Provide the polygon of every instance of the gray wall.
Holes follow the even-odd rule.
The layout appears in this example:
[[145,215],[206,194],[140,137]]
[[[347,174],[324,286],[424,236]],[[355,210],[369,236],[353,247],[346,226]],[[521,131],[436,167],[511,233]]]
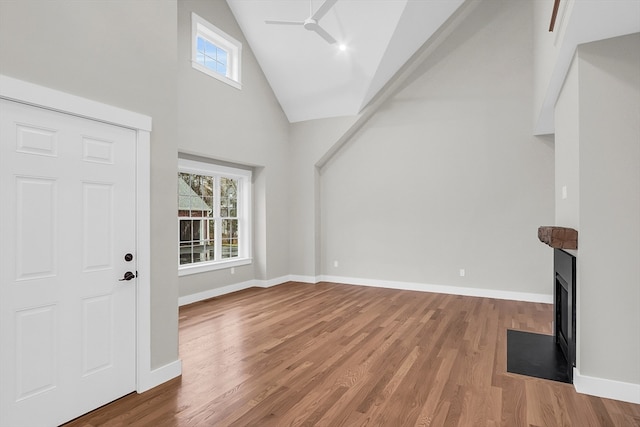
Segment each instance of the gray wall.
[[[225,1],[196,0],[178,2],[178,72],[177,76],[178,100],[178,151],[254,167],[254,264],[235,268],[233,276],[228,269],[179,277],[179,294],[183,296],[253,279],[273,279],[289,274],[289,167],[288,140],[289,124],[242,33]],[[191,15],[192,11],[241,42],[243,46],[242,69],[242,91],[234,88],[191,67]]]
[[[532,2],[491,1],[479,6],[452,36],[444,42],[397,95],[391,98],[352,140],[321,170],[322,248],[323,274],[356,278],[365,278],[544,294],[551,294],[552,252],[537,240],[537,226],[553,223],[553,147],[547,140],[532,136],[533,75],[532,52]],[[460,268],[466,269],[466,277],[459,277]]]
[[131,1],[111,0],[83,2],[75,1],[0,1],[0,73],[20,79],[151,116],[153,120],[153,130],[151,136],[151,248],[151,341],[152,369],[174,361],[178,358],[177,337],[177,280],[176,263],[177,255],[175,226],[167,228],[166,224],[175,224],[175,213],[177,208],[175,171],[177,167],[176,136],[176,2],[168,0],[143,0]]
[[325,153],[337,142],[356,120],[358,116],[350,116],[298,122],[291,124],[289,133],[291,162],[290,167],[291,176],[290,185],[290,204],[292,213],[289,226],[290,262],[290,273],[297,276],[304,276],[305,280],[313,281],[321,274],[319,241],[320,237],[320,223],[319,178],[317,164]]
[[[578,278],[577,290],[578,326],[578,368],[583,375],[640,384],[640,311],[637,306],[640,302],[640,49],[640,33],[580,46],[556,108],[556,128],[571,131],[556,133],[556,168],[569,170],[579,178],[579,192],[578,209],[572,208],[573,216],[578,216],[579,244],[577,252]],[[558,215],[565,215],[563,205],[558,205]]]
[[[580,194],[579,161],[577,154],[579,149],[579,91],[578,68],[577,61],[573,61],[564,82],[563,88],[556,103],[555,112],[555,219],[554,225],[568,227],[579,230],[579,198]],[[566,195],[563,199],[562,187],[566,187]]]

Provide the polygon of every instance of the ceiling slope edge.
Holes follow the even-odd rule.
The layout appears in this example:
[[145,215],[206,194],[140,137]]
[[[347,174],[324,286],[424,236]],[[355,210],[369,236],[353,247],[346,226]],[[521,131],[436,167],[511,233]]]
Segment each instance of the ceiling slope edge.
[[382,106],[385,102],[396,94],[413,74],[431,55],[476,9],[482,2],[474,0],[464,0],[461,4],[432,35],[400,68],[374,96],[371,100],[361,111],[358,118],[353,124],[327,151],[318,161],[315,165],[318,169],[322,169],[362,128]]
[[[408,1],[399,21],[383,55],[383,59],[380,63],[359,108],[360,112],[411,58],[422,46],[426,44],[429,40],[461,6],[465,0],[451,0],[439,2],[437,8],[433,8],[433,2],[422,2]],[[415,37],[417,32],[419,36]]]

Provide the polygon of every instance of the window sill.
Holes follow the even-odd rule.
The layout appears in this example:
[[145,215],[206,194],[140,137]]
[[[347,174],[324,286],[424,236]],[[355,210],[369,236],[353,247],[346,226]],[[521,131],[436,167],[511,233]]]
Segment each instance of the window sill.
[[225,83],[237,89],[242,89],[242,84],[238,81],[234,80],[230,78],[217,73],[217,72],[213,71],[194,61],[192,61],[192,67],[197,70],[212,77]]
[[181,266],[178,269],[178,277],[183,276],[207,272],[225,269],[227,268],[236,267],[244,265],[248,265],[252,263],[252,258],[242,258],[240,259],[236,259],[225,261],[221,261],[213,263],[198,263],[193,265]]

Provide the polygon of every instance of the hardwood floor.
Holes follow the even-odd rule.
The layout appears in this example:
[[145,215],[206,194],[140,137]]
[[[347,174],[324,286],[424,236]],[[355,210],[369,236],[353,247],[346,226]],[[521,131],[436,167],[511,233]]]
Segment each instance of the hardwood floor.
[[183,376],[143,394],[132,394],[71,422],[67,426],[393,426],[640,426],[640,406],[575,393],[572,385],[506,373],[506,328],[551,334],[552,309],[551,305],[323,283],[311,285],[292,282],[268,289],[250,289],[180,308],[180,356],[183,362]]

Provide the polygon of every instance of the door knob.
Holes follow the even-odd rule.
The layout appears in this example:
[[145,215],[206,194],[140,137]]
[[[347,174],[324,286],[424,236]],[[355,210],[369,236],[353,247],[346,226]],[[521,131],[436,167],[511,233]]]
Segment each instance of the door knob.
[[131,271],[127,271],[122,279],[119,279],[119,281],[129,281],[136,277],[136,274],[132,273]]

